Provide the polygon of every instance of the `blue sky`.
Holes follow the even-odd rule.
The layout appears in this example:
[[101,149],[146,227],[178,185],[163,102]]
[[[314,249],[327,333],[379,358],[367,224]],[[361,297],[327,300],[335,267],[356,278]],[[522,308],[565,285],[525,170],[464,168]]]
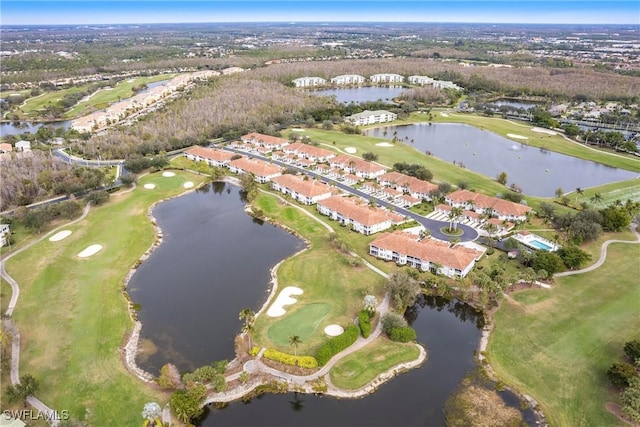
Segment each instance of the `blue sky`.
[[486,1],[482,0],[415,0],[411,1],[377,0],[282,1],[274,0],[252,1],[247,0],[223,1],[128,1],[124,0],[106,1],[46,1],[0,0],[0,21],[1,25],[50,24],[111,24],[136,23],[224,22],[264,22],[269,21],[290,22],[346,21],[449,22],[531,23],[640,24],[640,1],[550,0],[521,1],[517,0]]

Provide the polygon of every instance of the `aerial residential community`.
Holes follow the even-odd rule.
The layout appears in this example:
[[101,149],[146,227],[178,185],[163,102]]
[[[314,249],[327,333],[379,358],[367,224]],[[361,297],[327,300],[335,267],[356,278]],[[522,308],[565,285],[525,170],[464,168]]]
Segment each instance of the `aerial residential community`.
[[363,11],[363,4],[304,2],[192,2],[4,2],[1,18],[0,115],[0,426],[427,426],[619,426],[640,424],[640,266],[640,59],[638,5],[630,2],[392,2]]

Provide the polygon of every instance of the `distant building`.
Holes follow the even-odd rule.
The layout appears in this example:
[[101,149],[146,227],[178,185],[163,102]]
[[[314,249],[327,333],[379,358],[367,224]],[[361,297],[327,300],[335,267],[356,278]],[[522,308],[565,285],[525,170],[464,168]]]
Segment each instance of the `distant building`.
[[326,84],[327,80],[323,78],[319,77],[300,77],[302,78],[297,78],[292,81],[296,87],[306,87],[321,86]]
[[434,87],[444,89],[462,90],[463,88],[449,81],[444,81],[436,80],[432,83]]
[[1,247],[7,244],[9,240],[11,232],[10,233],[10,228],[9,224],[0,224],[0,247]]
[[374,111],[366,110],[348,117],[344,120],[354,125],[364,125],[380,123],[391,122],[397,120],[397,114],[384,110],[378,110]]
[[16,151],[31,151],[31,145],[30,141],[25,140],[21,140],[15,143],[15,147]]
[[286,139],[273,136],[269,135],[261,134],[253,132],[242,136],[241,139],[244,143],[247,143],[267,148],[271,150],[278,150],[289,144],[289,141]]
[[402,75],[389,73],[384,73],[380,74],[375,74],[370,76],[370,81],[374,83],[400,83],[404,81],[404,77]]
[[347,75],[340,75],[335,77],[331,79],[331,83],[338,85],[344,85],[361,84],[365,82],[365,77],[360,75],[349,74]]
[[0,143],[0,153],[9,153],[13,151],[13,147],[11,144],[7,143]]
[[348,174],[352,174],[365,179],[374,179],[384,174],[387,170],[382,166],[373,162],[366,161],[360,158],[347,155],[340,155],[328,160],[331,167],[344,171]]
[[410,84],[417,84],[422,85],[433,84],[434,80],[433,78],[426,76],[412,75],[414,76],[409,76],[408,80]]

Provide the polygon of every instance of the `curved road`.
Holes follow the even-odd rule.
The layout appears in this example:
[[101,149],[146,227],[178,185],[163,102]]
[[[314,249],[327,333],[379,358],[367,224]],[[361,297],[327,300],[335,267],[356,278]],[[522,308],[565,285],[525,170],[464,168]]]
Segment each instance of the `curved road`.
[[[231,152],[248,156],[252,158],[257,158],[280,166],[286,168],[293,168],[301,173],[322,181],[330,183],[344,191],[361,197],[367,200],[373,198],[378,204],[415,220],[423,226],[431,231],[431,237],[445,241],[449,241],[451,237],[441,232],[441,228],[445,227],[450,224],[446,221],[441,221],[430,219],[404,208],[397,206],[337,181],[300,167],[290,165],[283,162],[271,159],[264,156],[249,153],[239,150],[226,147],[215,147]],[[462,230],[463,234],[459,236],[454,236],[464,242],[475,240],[478,236],[478,232],[473,228],[459,223],[458,229]]]

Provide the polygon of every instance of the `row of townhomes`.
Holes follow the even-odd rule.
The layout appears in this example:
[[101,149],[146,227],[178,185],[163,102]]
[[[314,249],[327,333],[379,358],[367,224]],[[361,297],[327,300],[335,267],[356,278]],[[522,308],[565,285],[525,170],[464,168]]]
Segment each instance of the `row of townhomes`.
[[[356,74],[346,74],[337,76],[330,79],[330,81],[324,78],[315,76],[308,76],[297,78],[292,81],[295,87],[310,87],[325,86],[329,84],[339,86],[364,84],[368,79],[364,76]],[[408,83],[418,85],[430,85],[439,88],[447,89],[462,90],[462,88],[449,81],[445,81],[437,80],[427,76],[412,75],[408,77]],[[369,76],[368,80],[372,83],[383,84],[404,83],[405,77],[399,74],[391,73],[381,73]]]
[[449,277],[465,277],[472,269],[476,261],[480,259],[484,253],[479,246],[472,248],[459,244],[451,245],[450,243],[428,238],[420,238],[413,234],[397,231],[393,233],[383,233],[369,244],[369,254],[375,257],[395,262],[399,265],[408,265],[422,270],[445,275]]
[[366,110],[362,112],[354,114],[345,118],[345,121],[357,126],[358,125],[366,125],[380,123],[391,122],[397,120],[397,114],[384,110],[376,110],[374,111]]
[[369,235],[386,230],[394,225],[398,225],[405,222],[406,218],[382,208],[371,206],[365,201],[358,197],[351,197],[333,196],[317,202],[317,209],[323,215],[329,216],[332,219],[338,221],[341,225],[350,227],[354,230],[365,235]]
[[484,195],[467,190],[457,190],[445,196],[445,201],[449,206],[456,207],[460,207],[466,210],[494,217],[502,221],[510,221],[519,222],[526,221],[527,215],[531,210],[529,206],[494,197]]

